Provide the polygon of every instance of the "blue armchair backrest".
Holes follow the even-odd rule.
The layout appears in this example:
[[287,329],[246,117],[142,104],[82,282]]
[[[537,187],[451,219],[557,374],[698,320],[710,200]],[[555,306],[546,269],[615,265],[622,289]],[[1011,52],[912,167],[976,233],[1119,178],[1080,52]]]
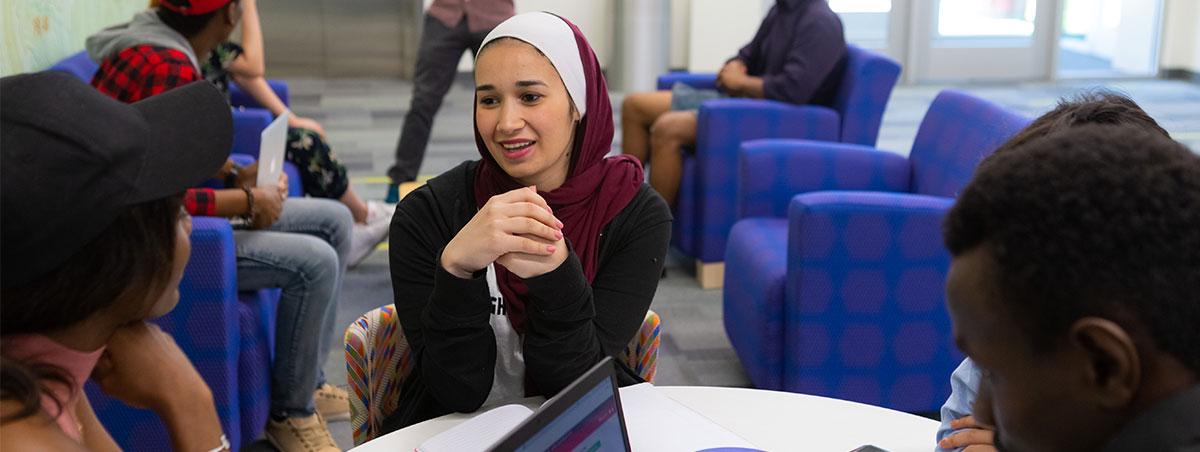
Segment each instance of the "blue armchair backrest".
[[845,72],[834,101],[834,107],[842,119],[840,137],[840,142],[872,146],[876,144],[882,117],[891,93],[897,81],[901,68],[897,62],[885,56],[848,44],[847,49]]
[[79,78],[85,82],[90,82],[98,67],[87,55],[85,51],[80,51],[52,65],[48,70],[67,72]]
[[957,90],[944,90],[935,98],[921,123],[910,154],[912,173],[911,193],[955,198],[970,179],[978,163],[1017,132],[1029,124],[1029,119],[998,105]]

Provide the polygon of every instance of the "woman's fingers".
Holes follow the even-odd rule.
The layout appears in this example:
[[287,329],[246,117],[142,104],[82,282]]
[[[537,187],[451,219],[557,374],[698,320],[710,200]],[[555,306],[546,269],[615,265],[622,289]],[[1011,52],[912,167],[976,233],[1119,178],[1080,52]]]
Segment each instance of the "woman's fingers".
[[521,217],[533,219],[551,228],[559,230],[562,228],[562,223],[546,209],[533,203],[527,202],[516,202],[518,203],[503,204],[496,207],[496,212],[503,216],[511,218],[516,218]]
[[968,415],[951,422],[951,427],[955,429],[965,429],[969,428],[986,429],[991,429],[991,426],[980,423],[971,415]]
[[535,187],[531,186],[516,189],[494,196],[489,200],[488,205],[494,202],[501,203],[510,203],[527,202],[532,203],[552,213],[552,211],[545,199],[538,194]]
[[554,241],[545,241],[536,236],[524,235],[521,236],[514,235],[503,238],[503,245],[506,251],[502,254],[514,252],[536,255],[551,255],[557,250],[557,246]]
[[552,243],[563,237],[562,232],[554,228],[550,227],[539,221],[528,217],[514,217],[503,220],[502,231],[514,235],[530,235],[548,241]]

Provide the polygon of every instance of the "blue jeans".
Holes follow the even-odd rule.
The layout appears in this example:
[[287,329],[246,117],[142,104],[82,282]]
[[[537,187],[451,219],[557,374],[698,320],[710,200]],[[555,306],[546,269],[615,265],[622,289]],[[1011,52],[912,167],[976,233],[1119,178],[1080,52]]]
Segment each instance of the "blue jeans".
[[314,413],[313,391],[325,381],[322,369],[323,359],[328,356],[336,313],[336,306],[345,272],[353,224],[353,220],[347,207],[337,201],[311,198],[288,198],[284,203],[281,218],[265,231],[235,230],[238,283],[238,290],[254,290],[268,288],[282,288],[276,319],[275,356],[272,370],[270,415],[280,417],[304,417]]

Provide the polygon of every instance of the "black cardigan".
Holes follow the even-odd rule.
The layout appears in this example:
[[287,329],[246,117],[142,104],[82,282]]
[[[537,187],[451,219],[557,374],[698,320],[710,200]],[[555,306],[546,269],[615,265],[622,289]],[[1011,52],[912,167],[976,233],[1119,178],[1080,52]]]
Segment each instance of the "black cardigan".
[[[384,420],[384,433],[448,413],[476,411],[486,400],[493,382],[497,343],[488,321],[492,307],[484,272],[477,272],[473,279],[459,279],[440,266],[440,251],[477,212],[472,182],[477,161],[459,165],[410,193],[398,206],[391,224],[389,254],[396,311],[415,362],[400,391],[398,409]],[[597,274],[589,287],[574,249],[556,270],[525,280],[532,294],[523,346],[527,385],[549,398],[606,356],[618,357],[637,332],[657,288],[669,240],[672,217],[665,201],[647,185],[643,185],[630,203],[601,230]],[[619,359],[618,384],[627,385],[643,381]]]

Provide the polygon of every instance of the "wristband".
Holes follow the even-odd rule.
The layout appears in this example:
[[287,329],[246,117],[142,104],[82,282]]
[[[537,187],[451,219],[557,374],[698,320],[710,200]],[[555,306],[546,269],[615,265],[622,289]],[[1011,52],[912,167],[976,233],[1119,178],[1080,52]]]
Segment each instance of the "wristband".
[[217,452],[226,451],[231,449],[231,445],[227,438],[223,433],[220,437],[220,446],[210,450],[207,452]]
[[247,228],[253,226],[255,218],[254,205],[254,196],[251,189],[246,187],[241,187],[246,196],[247,202],[247,209],[246,213],[240,216],[243,220]]

